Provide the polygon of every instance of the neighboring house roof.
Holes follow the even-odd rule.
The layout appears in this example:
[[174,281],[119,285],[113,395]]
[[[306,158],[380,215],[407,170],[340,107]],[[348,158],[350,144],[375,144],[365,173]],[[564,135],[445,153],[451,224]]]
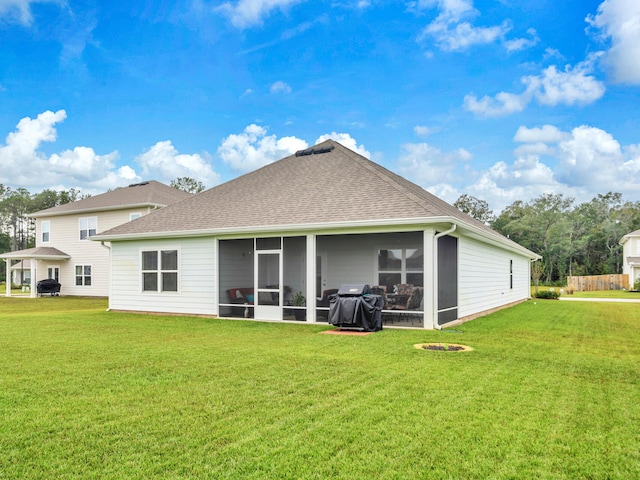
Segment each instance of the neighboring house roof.
[[297,228],[317,228],[355,225],[424,223],[425,219],[461,223],[487,237],[538,258],[537,255],[516,244],[418,186],[332,140],[328,140],[320,144],[285,158],[175,204],[154,212],[131,223],[124,224],[93,237],[98,240],[187,236],[209,234],[293,230]]
[[619,243],[619,244],[623,244],[632,237],[640,237],[640,230],[636,230],[636,231],[629,233],[623,236]]
[[36,212],[28,215],[33,218],[73,214],[78,213],[141,207],[163,207],[193,196],[192,194],[179,190],[156,181],[147,181],[120,188],[101,194]]
[[25,259],[48,260],[66,260],[72,257],[69,255],[53,247],[38,247],[34,248],[0,254],[0,258],[7,259]]

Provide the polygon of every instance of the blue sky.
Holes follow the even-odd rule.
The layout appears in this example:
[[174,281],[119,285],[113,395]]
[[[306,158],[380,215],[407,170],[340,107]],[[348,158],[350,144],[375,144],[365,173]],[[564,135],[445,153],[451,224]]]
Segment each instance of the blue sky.
[[103,2],[96,0],[0,0],[0,184],[35,192],[48,188],[78,188],[89,194],[151,178],[165,182],[181,176],[195,177],[209,188],[330,137],[453,203],[463,192],[487,201],[496,212],[517,200],[528,200],[544,193],[561,193],[586,202],[599,193],[621,192],[625,200],[640,201],[640,3],[636,0],[575,1],[539,0],[426,0],[404,1],[348,0],[284,0]]

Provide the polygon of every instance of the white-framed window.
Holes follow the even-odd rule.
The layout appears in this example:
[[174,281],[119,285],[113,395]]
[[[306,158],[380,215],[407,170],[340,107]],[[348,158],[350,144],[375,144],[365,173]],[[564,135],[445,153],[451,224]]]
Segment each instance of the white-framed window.
[[92,265],[75,265],[75,286],[92,286]]
[[130,221],[134,220],[141,217],[142,216],[141,212],[132,212],[134,213],[130,213]]
[[97,217],[93,216],[94,217],[80,217],[79,222],[80,240],[84,240],[91,236],[95,235],[97,231]]
[[423,248],[379,248],[377,251],[377,271],[378,285],[385,285],[388,292],[393,292],[393,286],[401,284],[412,284],[415,286],[424,286],[424,252]]
[[514,260],[510,259],[510,289],[513,289],[513,261]]
[[141,270],[142,292],[178,292],[178,249],[165,249],[163,250],[145,250],[141,251],[141,262],[142,268]]
[[41,222],[41,239],[42,243],[49,243],[50,239],[50,222],[49,220],[45,220]]

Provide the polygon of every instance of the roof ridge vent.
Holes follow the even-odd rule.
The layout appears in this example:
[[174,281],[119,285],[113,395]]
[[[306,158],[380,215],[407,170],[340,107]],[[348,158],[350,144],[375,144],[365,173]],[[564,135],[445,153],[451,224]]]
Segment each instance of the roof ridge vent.
[[136,183],[128,185],[128,187],[134,187],[147,185],[150,183],[147,181],[144,182]]
[[295,154],[296,157],[311,155],[329,153],[336,147],[330,144],[330,146],[320,147],[313,147],[302,150],[297,151]]

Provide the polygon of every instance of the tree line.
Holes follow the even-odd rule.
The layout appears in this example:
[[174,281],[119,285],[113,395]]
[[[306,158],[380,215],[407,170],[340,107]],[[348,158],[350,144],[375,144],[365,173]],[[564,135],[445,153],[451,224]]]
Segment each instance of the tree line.
[[558,194],[544,194],[527,202],[518,200],[508,206],[496,217],[489,208],[487,202],[468,195],[463,195],[453,204],[460,210],[485,223],[498,232],[543,257],[542,268],[544,282],[564,284],[567,276],[594,275],[622,273],[622,246],[618,243],[624,235],[640,228],[640,202],[623,201],[622,194],[610,192],[605,194],[599,194],[589,202],[576,203],[574,198]]

